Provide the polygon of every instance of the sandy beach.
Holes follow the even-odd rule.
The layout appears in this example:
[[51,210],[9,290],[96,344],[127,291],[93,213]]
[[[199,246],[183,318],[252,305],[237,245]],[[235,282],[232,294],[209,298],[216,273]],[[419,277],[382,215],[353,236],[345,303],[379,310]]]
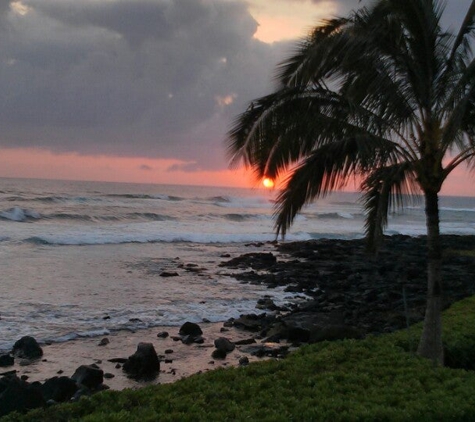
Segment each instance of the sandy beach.
[[[29,382],[39,381],[43,382],[47,379],[58,375],[72,376],[75,370],[81,365],[97,364],[107,374],[103,383],[115,390],[121,390],[127,388],[134,389],[153,384],[161,384],[170,383],[197,373],[230,366],[238,366],[240,357],[246,355],[251,362],[264,359],[242,353],[240,345],[223,360],[215,359],[211,356],[214,349],[214,339],[224,336],[233,342],[253,338],[252,334],[232,327],[224,328],[222,323],[200,323],[203,333],[204,343],[187,345],[172,339],[178,335],[179,327],[161,327],[133,332],[122,332],[112,333],[105,337],[83,339],[48,345],[42,345],[44,354],[41,359],[30,362],[16,359],[13,367],[2,368],[4,372],[16,370],[19,377],[27,376]],[[154,381],[136,381],[127,377],[126,373],[115,363],[107,361],[111,359],[126,358],[133,354],[139,342],[147,342],[152,343],[157,353],[161,358],[161,368],[160,373]],[[158,338],[157,334],[164,331],[169,333],[168,338]],[[103,338],[107,338],[109,343],[102,346],[98,345]]]

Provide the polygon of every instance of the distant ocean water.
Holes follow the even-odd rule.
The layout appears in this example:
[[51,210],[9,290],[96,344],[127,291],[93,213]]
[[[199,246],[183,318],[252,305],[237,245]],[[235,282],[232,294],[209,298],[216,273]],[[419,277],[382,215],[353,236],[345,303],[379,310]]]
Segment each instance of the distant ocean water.
[[[278,303],[294,300],[293,296],[281,290],[270,290],[264,287],[240,284],[219,267],[223,254],[234,256],[256,250],[272,250],[272,246],[257,248],[248,244],[275,240],[273,214],[274,191],[215,187],[131,184],[10,179],[0,179],[0,266],[2,297],[0,304],[0,350],[8,350],[22,335],[32,335],[40,341],[65,341],[78,338],[103,335],[113,330],[128,330],[167,325],[179,325],[188,320],[198,322],[205,318],[217,322],[249,312],[254,312],[257,299],[269,294]],[[356,193],[337,193],[309,206],[297,218],[287,237],[288,241],[321,238],[359,238],[363,236],[364,214]],[[475,234],[475,198],[441,197],[441,229],[443,233],[460,234]],[[387,234],[419,235],[426,233],[422,203],[390,216]],[[178,277],[159,277],[162,271],[177,271]],[[195,265],[203,270],[192,271]]]

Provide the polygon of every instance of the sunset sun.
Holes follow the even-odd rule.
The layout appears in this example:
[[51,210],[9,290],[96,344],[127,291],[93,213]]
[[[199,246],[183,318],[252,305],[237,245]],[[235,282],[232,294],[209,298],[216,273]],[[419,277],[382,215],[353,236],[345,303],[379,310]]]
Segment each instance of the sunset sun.
[[268,178],[264,178],[262,182],[262,185],[266,188],[270,189],[274,187],[274,181],[272,179]]

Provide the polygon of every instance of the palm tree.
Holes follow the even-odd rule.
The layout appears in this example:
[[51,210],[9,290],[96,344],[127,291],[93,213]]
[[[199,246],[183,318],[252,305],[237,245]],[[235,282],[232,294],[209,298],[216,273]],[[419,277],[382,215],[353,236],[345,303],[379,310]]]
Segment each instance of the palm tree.
[[427,228],[428,293],[423,331],[418,348],[418,353],[439,363],[443,362],[441,315],[442,288],[438,198],[442,185],[452,171],[463,163],[475,168],[475,62],[471,49],[471,41],[475,34],[475,0],[471,4],[457,33],[445,32],[440,25],[444,8],[441,0],[376,0],[371,5],[352,12],[349,16],[326,20],[297,45],[296,52],[279,66],[277,76],[278,86],[275,92],[253,101],[245,112],[239,115],[227,139],[231,165],[243,163],[254,171],[258,178],[289,175],[276,203],[276,232],[284,235],[304,205],[346,185],[351,180],[359,180],[367,217],[365,229],[369,244],[376,247],[381,239],[389,210],[402,206],[410,199],[420,194],[424,197]]

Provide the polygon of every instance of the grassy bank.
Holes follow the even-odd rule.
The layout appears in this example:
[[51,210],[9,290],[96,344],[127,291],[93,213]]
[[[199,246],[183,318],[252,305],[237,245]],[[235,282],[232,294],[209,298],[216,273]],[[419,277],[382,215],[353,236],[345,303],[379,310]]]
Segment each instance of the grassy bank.
[[[410,330],[367,339],[325,343],[304,347],[282,361],[268,361],[241,368],[232,368],[195,376],[169,385],[156,386],[134,391],[107,392],[83,399],[78,403],[57,406],[33,411],[26,415],[9,415],[1,420],[6,421],[189,421],[231,421],[258,420],[262,421],[369,420],[419,420],[441,420],[448,421],[475,420],[475,373],[460,369],[436,368],[429,362],[417,357],[410,351],[418,337],[420,326],[415,326]],[[475,297],[470,297],[454,305],[444,313],[444,337],[450,362],[456,366],[472,366],[475,359]]]

